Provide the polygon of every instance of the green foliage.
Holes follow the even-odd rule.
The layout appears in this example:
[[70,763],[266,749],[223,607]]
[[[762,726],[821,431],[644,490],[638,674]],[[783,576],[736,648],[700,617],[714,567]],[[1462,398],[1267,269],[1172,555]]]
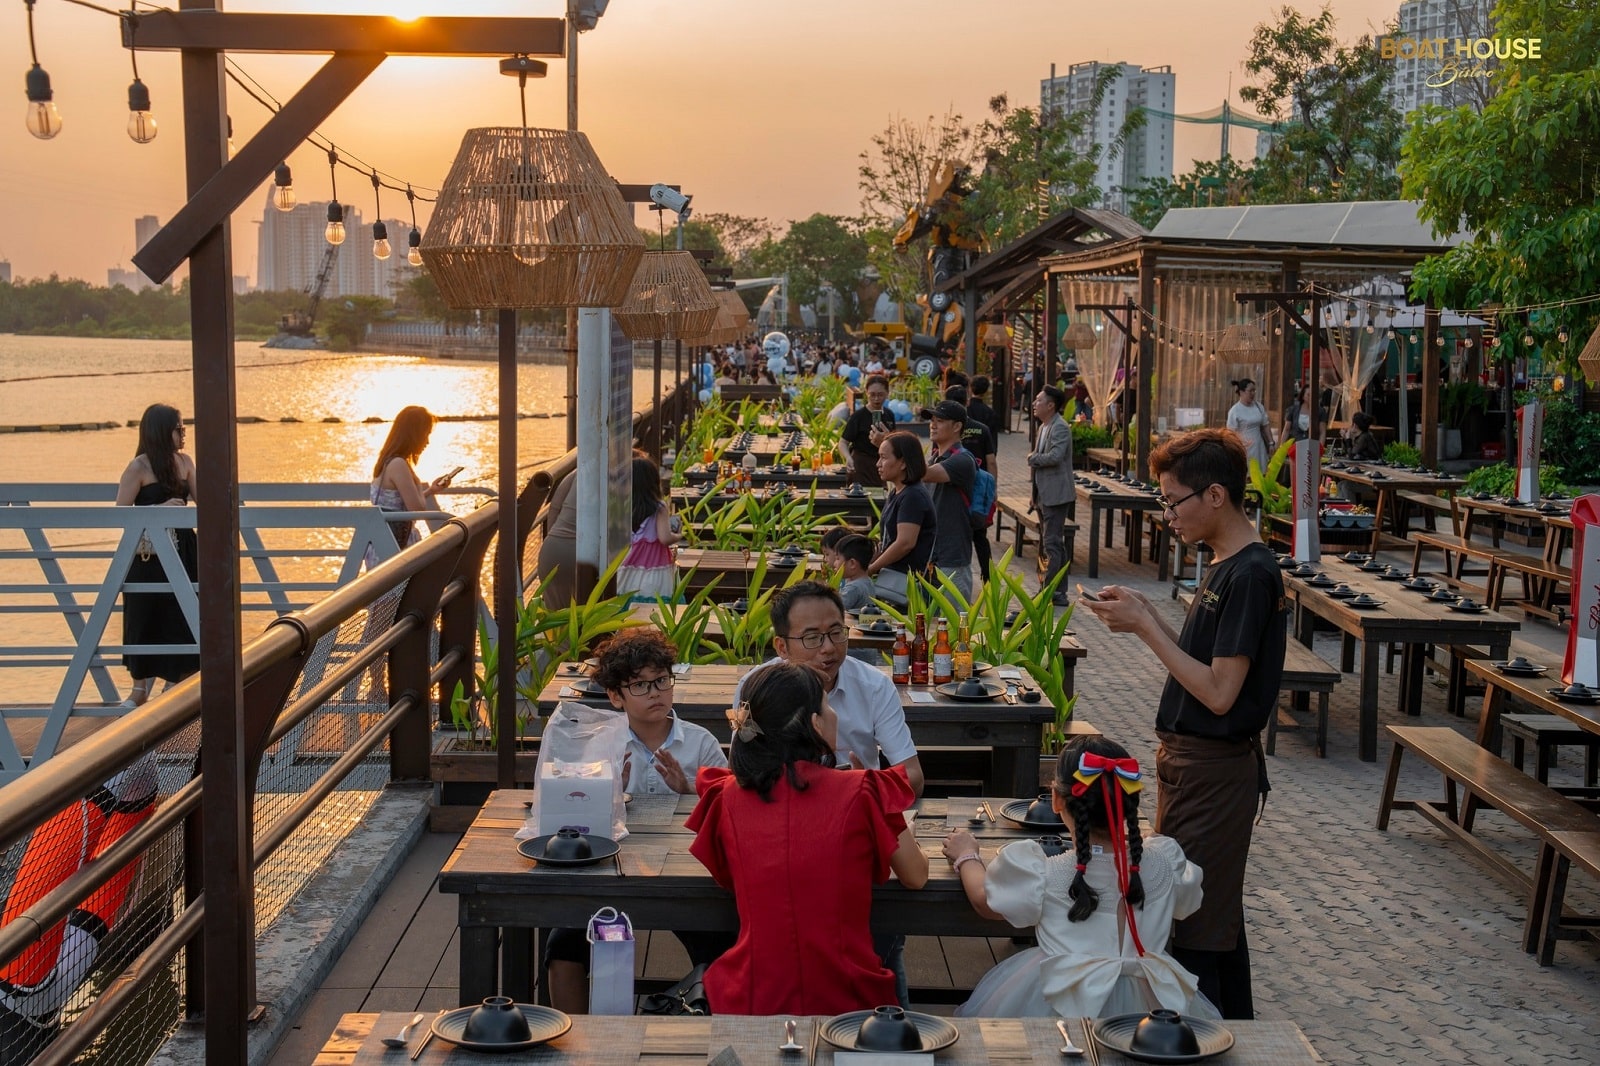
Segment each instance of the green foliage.
[[827,297],[821,293],[828,286],[838,293],[837,310],[843,321],[859,321],[865,317],[859,285],[868,265],[867,246],[859,220],[819,213],[805,220],[793,222],[782,238],[766,242],[751,252],[751,264],[757,271],[772,275],[788,273],[791,316],[796,316],[802,303],[825,308]]
[[[1516,469],[1504,461],[1473,469],[1465,478],[1465,491],[1469,493],[1486,493],[1502,497],[1514,495],[1516,487]],[[1561,471],[1553,464],[1540,464],[1540,496],[1570,495],[1572,489],[1561,480]]]
[[1071,425],[1073,441],[1073,457],[1075,466],[1081,467],[1087,456],[1088,449],[1092,447],[1111,447],[1115,441],[1111,429],[1090,422],[1072,421]]
[[1484,387],[1475,381],[1466,380],[1447,383],[1442,389],[1440,400],[1441,417],[1446,427],[1460,429],[1470,413],[1482,413],[1487,411],[1489,396]]
[[1254,202],[1253,169],[1234,158],[1222,161],[1196,160],[1192,170],[1171,179],[1160,177],[1149,179],[1141,186],[1129,190],[1129,215],[1147,228],[1153,228],[1169,209],[1177,207],[1228,206]]
[[909,403],[914,411],[931,406],[940,399],[939,383],[937,379],[915,375],[907,375],[893,379],[891,383],[891,397]]
[[[499,734],[498,703],[498,641],[491,635],[486,619],[480,618],[478,629],[478,658],[474,675],[474,696],[467,696],[462,682],[457,681],[451,693],[449,708],[453,726],[459,735],[464,735],[464,743],[471,747],[486,746],[489,750],[497,747]],[[515,722],[516,737],[523,736],[530,716],[519,709]],[[529,700],[529,706],[538,693],[536,689]]]
[[1394,465],[1414,467],[1421,464],[1421,455],[1420,450],[1413,446],[1400,441],[1394,441],[1385,446],[1382,457],[1384,462]]
[[1592,485],[1600,484],[1600,413],[1584,413],[1568,396],[1551,393],[1541,397],[1545,405],[1542,453],[1545,463],[1558,465],[1565,480],[1573,484]]
[[617,555],[601,575],[585,600],[560,609],[546,610],[539,596],[528,602],[520,612],[516,642],[519,670],[527,669],[529,680],[520,694],[534,700],[553,679],[561,662],[568,658],[580,658],[607,636],[636,622],[632,619],[629,595],[606,595],[606,590],[612,587],[617,570],[626,552]]
[[[1593,59],[1600,51],[1600,18],[1593,4],[1551,4],[1542,0],[1503,0],[1495,6],[1496,35],[1539,37],[1546,43],[1540,60],[1505,60],[1496,77],[1501,89],[1481,110],[1429,108],[1413,116],[1403,147],[1404,196],[1421,200],[1420,213],[1441,239],[1465,231],[1472,236],[1446,253],[1426,258],[1416,269],[1411,298],[1430,297],[1440,305],[1463,308],[1495,302],[1511,306],[1559,301],[1600,291],[1600,208],[1593,146],[1600,143],[1600,71]],[[1594,305],[1559,309],[1548,316],[1551,332],[1560,327],[1582,339],[1597,321]],[[1560,353],[1569,371],[1578,346],[1570,345]],[[1526,323],[1518,320],[1505,323],[1520,330]]]
[[317,325],[333,350],[348,350],[359,346],[365,337],[367,329],[372,323],[392,312],[392,302],[381,297],[354,295],[323,302]]
[[1293,502],[1292,490],[1279,482],[1280,471],[1294,443],[1291,439],[1282,442],[1271,457],[1265,472],[1254,458],[1249,461],[1250,478],[1248,488],[1260,497],[1264,514],[1286,514],[1292,510]]

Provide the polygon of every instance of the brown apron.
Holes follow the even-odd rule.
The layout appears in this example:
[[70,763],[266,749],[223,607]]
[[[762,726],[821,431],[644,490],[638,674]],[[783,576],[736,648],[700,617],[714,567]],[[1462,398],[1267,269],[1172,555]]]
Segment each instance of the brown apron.
[[1203,899],[1198,912],[1176,923],[1171,943],[1190,950],[1231,951],[1236,947],[1243,920],[1243,889],[1249,845],[1258,803],[1266,788],[1258,738],[1227,740],[1193,737],[1161,732],[1156,767],[1159,790],[1155,829],[1178,842],[1188,859],[1203,870]]

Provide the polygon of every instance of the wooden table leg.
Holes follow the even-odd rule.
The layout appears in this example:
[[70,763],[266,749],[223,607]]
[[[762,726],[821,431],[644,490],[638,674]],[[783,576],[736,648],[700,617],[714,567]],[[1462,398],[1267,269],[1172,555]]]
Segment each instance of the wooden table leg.
[[460,929],[458,984],[458,1001],[461,1006],[476,1005],[497,992],[497,951],[498,931],[495,927],[463,924]]
[[1391,490],[1385,487],[1375,486],[1376,492],[1376,500],[1374,505],[1373,536],[1370,551],[1374,556],[1379,552],[1383,533],[1383,521],[1387,508],[1387,501]]
[[1358,753],[1360,760],[1366,762],[1375,762],[1377,757],[1378,706],[1377,698],[1379,646],[1380,642],[1369,637],[1363,637],[1360,695]]
[[1098,526],[1101,515],[1101,508],[1098,502],[1092,502],[1089,536],[1088,576],[1092,579],[1098,578],[1099,533]]

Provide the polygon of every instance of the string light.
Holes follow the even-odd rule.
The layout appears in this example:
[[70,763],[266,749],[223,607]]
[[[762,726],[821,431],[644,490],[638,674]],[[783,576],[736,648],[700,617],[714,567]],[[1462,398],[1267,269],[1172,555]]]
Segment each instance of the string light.
[[412,225],[408,240],[409,251],[407,257],[408,263],[414,267],[420,267],[424,264],[420,251],[421,235],[416,223],[415,206],[415,195],[409,183],[406,188],[406,194],[411,215]]
[[1524,347],[1531,347],[1535,344],[1535,339],[1531,333],[1525,333],[1523,339]]
[[327,224],[325,228],[325,239],[329,245],[340,246],[346,238],[343,208],[337,197],[337,170],[338,158],[336,150],[329,150],[328,155],[332,185],[332,197],[327,210]]
[[139,76],[137,65],[137,53],[134,42],[139,23],[139,17],[134,11],[122,13],[128,32],[130,58],[132,65],[133,80],[128,90],[128,100],[129,116],[127,126],[127,134],[136,143],[145,144],[154,140],[157,135],[157,122],[151,114],[151,104],[149,91]]
[[274,182],[273,203],[275,208],[281,212],[291,212],[297,204],[297,199],[292,182],[292,172],[287,163],[279,163],[274,170]]
[[1557,335],[1558,341],[1563,345],[1567,343],[1569,339],[1569,335],[1566,329],[1562,328]]
[[371,177],[375,198],[375,220],[372,227],[373,245],[373,254],[376,259],[382,261],[389,259],[392,253],[387,234],[387,227],[381,217],[381,184],[376,171],[372,171]]
[[29,133],[38,139],[51,139],[60,133],[63,124],[61,116],[53,100],[53,93],[48,75],[39,64],[36,52],[33,19],[34,0],[25,0],[27,12],[27,24],[32,65],[26,76],[26,93],[29,104],[25,124]]

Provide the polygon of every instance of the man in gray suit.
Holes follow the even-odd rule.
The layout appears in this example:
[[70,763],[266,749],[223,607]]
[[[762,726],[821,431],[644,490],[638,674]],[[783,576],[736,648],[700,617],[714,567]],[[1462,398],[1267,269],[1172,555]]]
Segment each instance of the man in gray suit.
[[[1031,471],[1033,504],[1041,519],[1041,552],[1047,560],[1047,568],[1042,581],[1047,584],[1067,565],[1064,526],[1075,499],[1075,485],[1072,467],[1072,430],[1060,414],[1067,402],[1064,392],[1055,386],[1045,385],[1032,403],[1032,413],[1040,423],[1034,448],[1027,458]],[[1059,587],[1052,602],[1064,606],[1068,601],[1065,589]]]

